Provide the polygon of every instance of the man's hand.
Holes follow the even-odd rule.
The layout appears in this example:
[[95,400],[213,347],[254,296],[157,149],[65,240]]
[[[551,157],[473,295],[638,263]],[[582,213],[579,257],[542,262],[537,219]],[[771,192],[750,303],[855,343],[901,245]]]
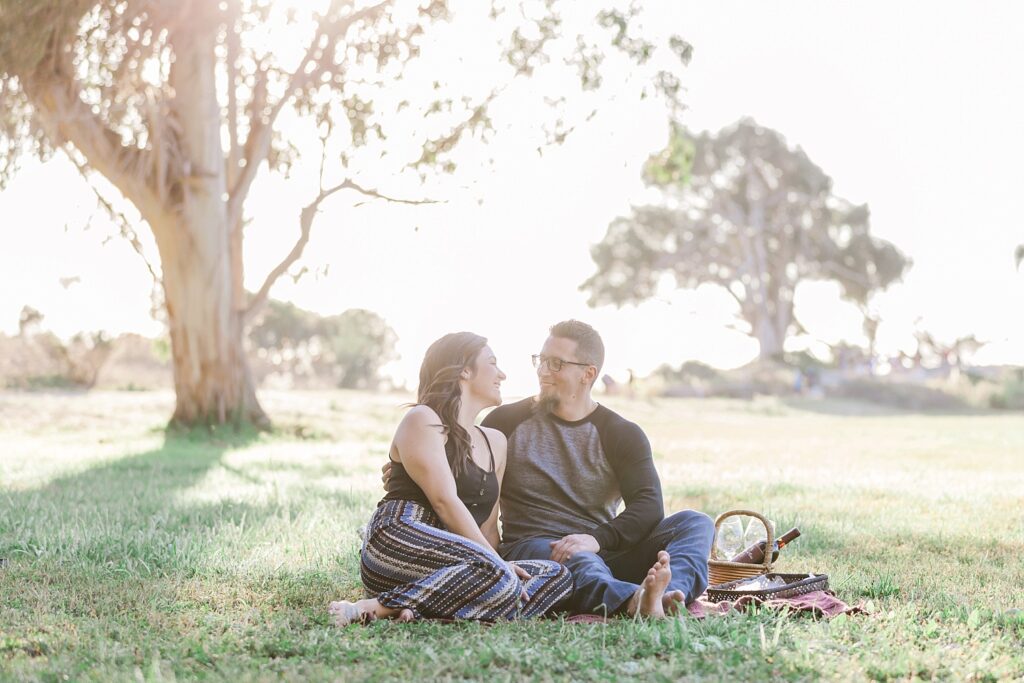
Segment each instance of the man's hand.
[[586,534],[574,534],[568,535],[557,541],[551,541],[551,560],[564,564],[570,558],[577,552],[600,552],[600,546],[598,542],[593,536]]
[[392,463],[390,459],[388,461],[381,469],[382,474],[381,479],[383,484],[386,489],[392,474]]

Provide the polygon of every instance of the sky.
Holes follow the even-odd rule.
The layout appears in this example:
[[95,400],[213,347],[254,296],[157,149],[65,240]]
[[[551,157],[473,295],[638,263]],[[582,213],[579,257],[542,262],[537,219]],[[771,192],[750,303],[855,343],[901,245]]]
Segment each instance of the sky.
[[[693,130],[718,130],[745,116],[781,132],[833,178],[836,195],[871,207],[872,233],[898,246],[915,263],[903,282],[878,295],[872,305],[881,314],[880,351],[914,350],[913,330],[920,327],[947,341],[971,333],[988,342],[975,362],[1024,364],[1024,275],[1013,267],[1013,249],[1024,240],[1024,224],[1018,206],[1024,179],[1024,39],[1024,7],[1010,2],[961,3],[679,2],[645,3],[650,30],[679,33],[695,46],[692,62],[681,74],[685,89],[682,122]],[[378,312],[396,330],[401,358],[387,372],[411,386],[428,343],[447,332],[468,329],[488,337],[507,375],[506,393],[529,394],[535,382],[528,356],[538,350],[550,325],[571,316],[591,323],[603,334],[607,349],[606,371],[616,378],[694,359],[719,367],[737,367],[756,357],[757,343],[734,328],[733,299],[711,286],[685,292],[666,285],[655,299],[636,306],[590,308],[578,286],[595,271],[588,248],[602,238],[610,221],[651,197],[640,180],[642,163],[668,140],[665,109],[630,98],[613,98],[561,145],[537,153],[515,125],[500,127],[490,149],[494,166],[469,167],[473,186],[444,192],[444,203],[430,206],[353,205],[356,198],[339,195],[325,203],[302,262],[311,271],[297,282],[282,277],[271,294],[327,315],[357,306]],[[150,316],[151,276],[124,239],[115,238],[91,191],[68,162],[59,156],[46,163],[30,162],[0,197],[0,332],[15,333],[21,307],[29,304],[45,314],[44,326],[64,337],[82,329],[160,335],[163,327]],[[265,176],[258,179],[247,208],[253,219],[246,236],[246,286],[255,290],[297,237],[299,208],[311,198],[310,178],[299,173],[291,181]],[[811,334],[790,344],[822,351],[824,343],[863,341],[859,314],[830,283],[808,283],[797,292],[797,314]],[[545,117],[545,111],[517,111],[514,96],[499,104],[499,121]],[[489,66],[472,62],[466,77],[486,83]]]

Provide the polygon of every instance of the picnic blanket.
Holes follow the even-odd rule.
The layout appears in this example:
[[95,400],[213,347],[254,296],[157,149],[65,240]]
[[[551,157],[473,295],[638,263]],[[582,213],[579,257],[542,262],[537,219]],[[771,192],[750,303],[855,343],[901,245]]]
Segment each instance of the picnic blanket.
[[688,606],[690,615],[699,618],[717,614],[724,614],[734,610],[744,610],[752,606],[777,610],[788,609],[794,612],[805,612],[816,617],[830,618],[843,614],[856,614],[865,613],[865,609],[859,604],[851,606],[839,599],[830,591],[816,591],[789,598],[762,598],[755,596],[744,596],[734,601],[711,602],[702,596]]
[[[755,596],[744,596],[734,601],[711,602],[703,595],[688,606],[689,616],[696,618],[705,618],[710,616],[726,614],[735,611],[743,611],[755,606],[780,611],[784,609],[820,618],[830,618],[843,614],[859,614],[867,612],[861,605],[849,605],[838,598],[830,591],[816,591],[791,598],[762,598]],[[583,614],[569,617],[565,621],[572,623],[605,623],[609,620],[599,615]]]
[[[845,614],[863,614],[868,612],[861,604],[851,606],[839,599],[830,591],[817,591],[790,598],[775,598],[767,599],[754,596],[745,596],[735,601],[712,602],[703,595],[688,606],[689,617],[700,619],[711,616],[743,611],[755,606],[779,611],[788,610],[817,618],[830,618]],[[566,623],[583,624],[608,624],[611,619],[595,614],[578,614],[565,617]],[[462,622],[454,619],[432,618],[427,620],[436,623],[458,624]],[[494,626],[496,622],[477,622],[487,626]],[[556,615],[547,615],[542,618],[551,618]],[[621,617],[611,617],[616,620]]]

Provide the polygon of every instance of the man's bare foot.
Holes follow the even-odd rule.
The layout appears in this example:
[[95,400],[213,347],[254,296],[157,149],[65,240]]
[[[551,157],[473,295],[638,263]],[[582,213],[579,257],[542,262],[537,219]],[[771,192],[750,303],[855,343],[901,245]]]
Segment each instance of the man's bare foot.
[[672,568],[669,564],[669,554],[663,550],[657,554],[657,560],[651,568],[647,570],[647,574],[639,588],[634,594],[626,608],[626,613],[631,616],[639,615],[644,616],[652,616],[656,618],[665,618],[666,612],[673,613],[668,608],[676,603],[678,594],[678,599],[682,600],[682,591],[673,591],[667,594],[665,590],[672,579]]
[[643,591],[640,597],[639,606],[639,615],[657,618],[663,618],[665,614],[662,602],[667,586],[671,579],[670,556],[666,551],[659,551],[657,562],[652,566],[642,584]]
[[670,616],[685,613],[685,595],[683,591],[679,590],[674,590],[664,593],[662,600],[662,604],[665,614]]
[[402,609],[401,611],[395,619],[398,622],[405,623],[414,621],[415,619],[414,613],[409,609]]
[[[328,610],[335,625],[340,627],[355,623],[368,623],[380,618],[391,618],[400,614],[400,610],[382,606],[376,598],[370,598],[355,602],[345,601],[339,601],[331,602]],[[410,610],[401,610],[409,613],[409,621],[413,617]]]

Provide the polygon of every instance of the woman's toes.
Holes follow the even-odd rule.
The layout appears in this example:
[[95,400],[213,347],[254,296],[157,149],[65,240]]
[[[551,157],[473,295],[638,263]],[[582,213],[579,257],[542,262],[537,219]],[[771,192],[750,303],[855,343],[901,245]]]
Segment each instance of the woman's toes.
[[364,615],[356,604],[346,601],[331,602],[328,610],[335,625],[341,627],[362,619]]

